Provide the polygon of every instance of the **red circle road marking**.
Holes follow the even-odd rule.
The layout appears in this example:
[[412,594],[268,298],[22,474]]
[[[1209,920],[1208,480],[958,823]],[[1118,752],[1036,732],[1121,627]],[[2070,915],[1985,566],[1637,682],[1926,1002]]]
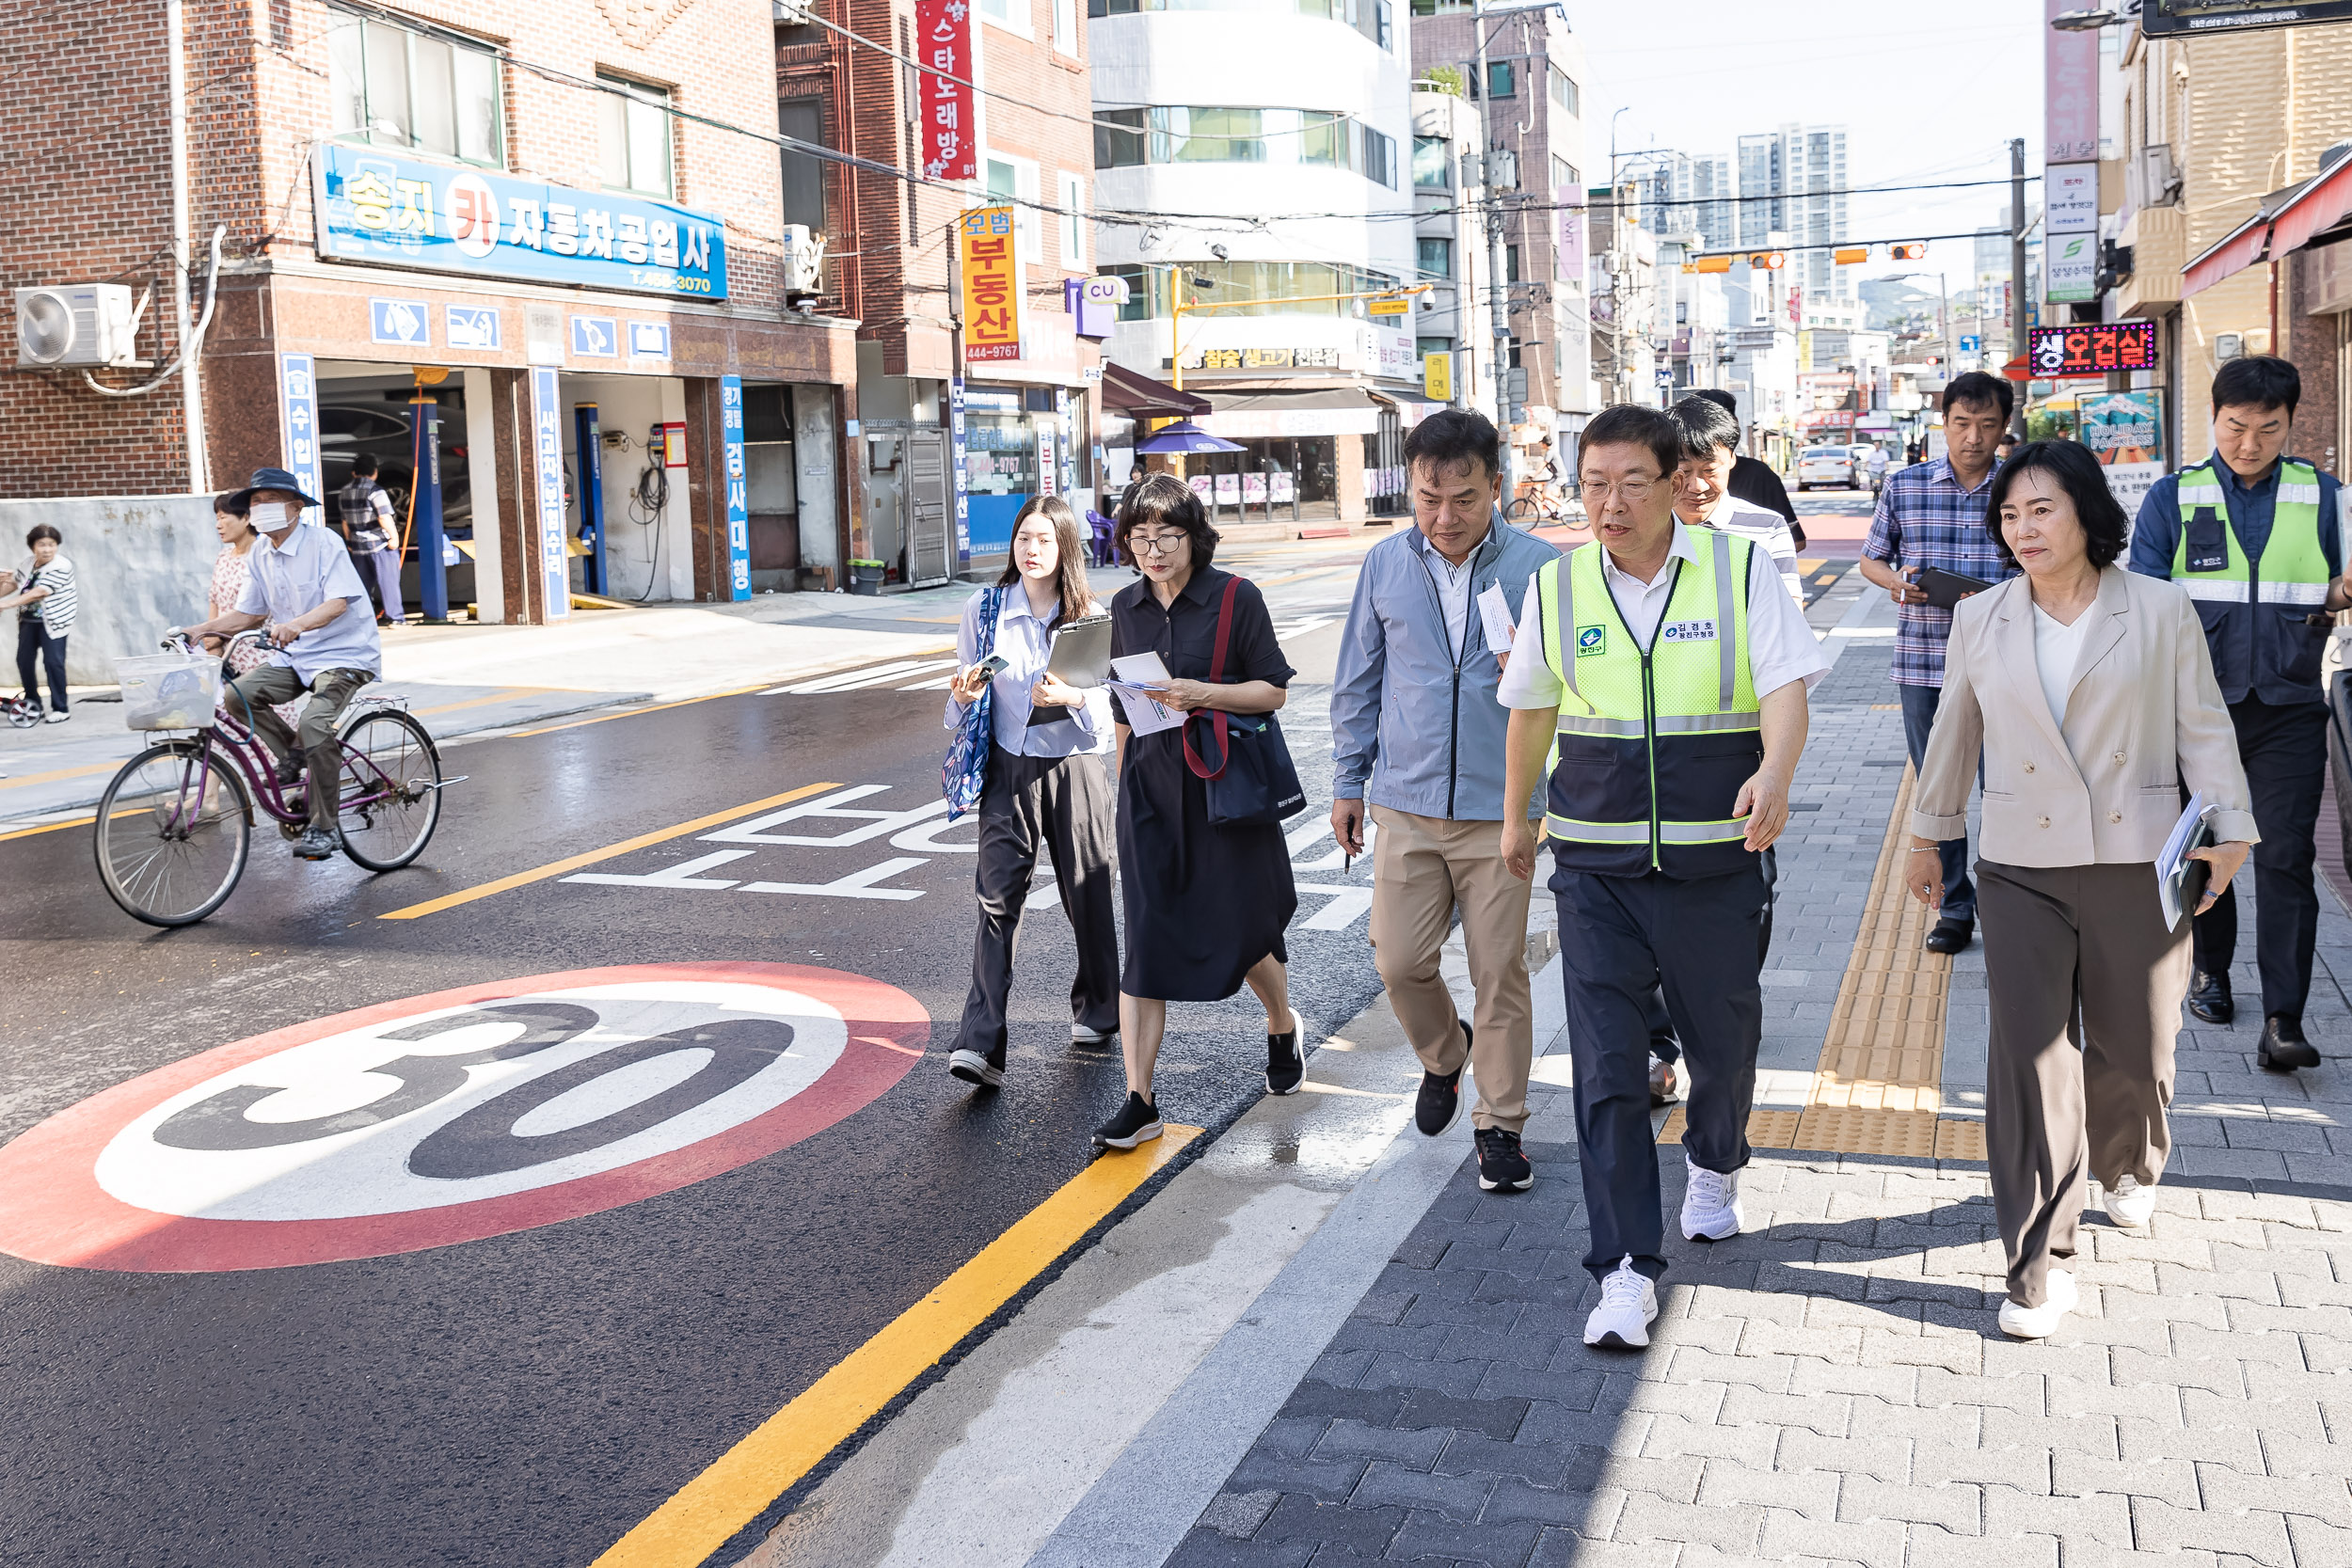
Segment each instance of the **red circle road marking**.
[[[220,1046],[106,1090],[38,1124],[0,1150],[0,1249],[38,1263],[129,1272],[219,1272],[291,1266],[377,1257],[478,1240],[591,1214],[678,1189],[772,1154],[866,1106],[903,1077],[928,1044],[931,1021],[919,1003],[893,986],[844,972],[782,963],[631,965],[558,973],[471,985],[339,1014]],[[683,981],[750,984],[800,992],[839,1011],[848,1027],[841,1053],[813,1085],[758,1116],[681,1148],[601,1172],[511,1195],[406,1212],[333,1219],[216,1220],[163,1213],[124,1204],[101,1187],[94,1173],[99,1156],[127,1125],[165,1101],[256,1060],[327,1037],[459,1006],[583,987]]]

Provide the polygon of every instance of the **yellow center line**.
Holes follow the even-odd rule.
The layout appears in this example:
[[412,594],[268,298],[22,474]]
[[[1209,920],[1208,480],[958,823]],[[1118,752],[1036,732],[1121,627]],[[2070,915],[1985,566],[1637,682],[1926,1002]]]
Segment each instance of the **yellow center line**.
[[1098,1224],[1202,1132],[1171,1123],[1146,1149],[1099,1158],[695,1477],[595,1561],[591,1568],[686,1568],[702,1563]]
[[112,772],[120,767],[124,758],[103,763],[57,769],[0,780],[0,789],[7,789]]
[[421,717],[455,711],[559,690],[580,689],[575,689],[520,687],[501,689],[487,695],[429,707],[410,709],[411,714]]
[[548,879],[650,846],[714,827],[841,785],[829,782],[811,784],[577,855],[380,915],[379,919],[395,920],[414,919]]
[[664,710],[679,706],[761,690],[770,683],[762,682],[752,686],[731,689],[671,702],[628,707],[618,711],[541,727],[510,732],[505,738],[518,738],[548,734]]

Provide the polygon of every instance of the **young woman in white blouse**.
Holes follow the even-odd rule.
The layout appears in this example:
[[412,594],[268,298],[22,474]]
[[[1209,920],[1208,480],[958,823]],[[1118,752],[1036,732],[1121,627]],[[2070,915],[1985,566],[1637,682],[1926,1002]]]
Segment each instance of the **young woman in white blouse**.
[[[2121,568],[2128,524],[2089,450],[2067,440],[2026,444],[1995,476],[1985,526],[2023,575],[1965,599],[1955,611],[1939,708],[1914,798],[1905,886],[1931,909],[1941,895],[1937,844],[1962,836],[1980,747],[1985,777],[1978,880],[1991,1012],[1985,1125],[1993,1191],[2009,1272],[1999,1326],[2014,1338],[2045,1338],[2075,1305],[2076,1227],[2090,1176],[2098,1179],[2110,1220],[2131,1228],[2148,1224],[2169,1144],[2166,1115],[2189,963],[2190,919],[2166,926],[2154,863],[2182,810],[2181,784],[2205,797],[2216,844],[2193,853],[2210,863],[2209,904],[2243,863],[2256,835],[2246,780],[2195,606],[2179,586]],[[2069,1035],[2079,1006],[2080,1048]]]

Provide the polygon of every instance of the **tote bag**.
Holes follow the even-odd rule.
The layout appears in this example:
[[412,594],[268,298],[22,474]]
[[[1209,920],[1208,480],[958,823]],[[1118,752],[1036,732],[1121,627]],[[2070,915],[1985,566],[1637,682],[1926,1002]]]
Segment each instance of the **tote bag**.
[[[1216,826],[1269,825],[1280,822],[1305,809],[1305,796],[1284,739],[1273,715],[1232,715],[1221,711],[1197,717],[1185,725],[1183,743],[1186,767],[1206,784],[1208,821]],[[1241,579],[1230,578],[1222,596],[1209,680],[1220,683],[1230,649],[1232,608]],[[1203,751],[1213,734],[1218,761],[1213,770],[1193,745],[1196,726],[1202,732]]]
[[[993,735],[993,679],[970,705],[949,744],[943,768],[943,795],[948,806],[949,822],[976,809],[982,794]],[[1006,591],[1001,584],[985,592],[979,624],[993,638]]]

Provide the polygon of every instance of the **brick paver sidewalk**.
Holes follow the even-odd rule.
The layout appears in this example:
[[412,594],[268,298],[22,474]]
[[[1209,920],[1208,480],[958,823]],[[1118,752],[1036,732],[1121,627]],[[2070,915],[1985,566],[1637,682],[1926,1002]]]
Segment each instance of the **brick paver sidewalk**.
[[[1814,738],[1795,793],[1804,812],[1787,839],[1767,1006],[1756,1155],[1743,1184],[1748,1233],[1714,1246],[1679,1241],[1680,1151],[1662,1146],[1671,1267],[1647,1353],[1596,1353],[1580,1342],[1597,1291],[1579,1263],[1586,1238],[1564,1073],[1538,1070],[1529,1140],[1539,1180],[1526,1195],[1482,1196],[1466,1163],[1168,1560],[1184,1568],[1401,1561],[1684,1567],[1749,1562],[1863,1563],[1892,1568],[2078,1568],[2112,1562],[2352,1568],[2352,1079],[2335,1061],[2296,1076],[2261,1073],[2250,1057],[2259,1018],[2180,1037],[2172,1159],[2146,1232],[2121,1232],[2091,1208],[2078,1261],[2082,1306],[2050,1341],[2015,1343],[1996,1329],[2002,1266],[1983,1164],[1964,1158],[1982,1105],[1984,1012],[1980,947],[1931,970],[1891,901],[1866,898],[1902,788],[1902,743],[1875,611],[1863,604],[1837,636],[1857,637],[1814,699]],[[2352,1048],[2341,975],[2352,974],[2352,921],[2327,891],[2310,1023],[2325,1053]],[[2237,991],[2254,1014],[2253,920],[2242,915]]]

